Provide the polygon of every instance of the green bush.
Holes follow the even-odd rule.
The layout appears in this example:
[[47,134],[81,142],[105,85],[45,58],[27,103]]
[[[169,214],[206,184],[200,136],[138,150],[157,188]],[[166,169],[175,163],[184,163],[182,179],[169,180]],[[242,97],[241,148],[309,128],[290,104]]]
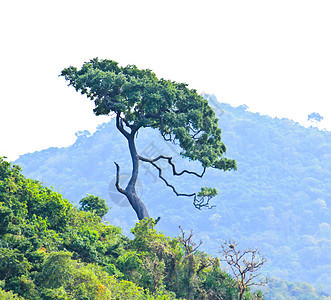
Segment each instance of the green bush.
[[0,293],[0,299],[31,299],[35,300],[54,299],[139,299],[143,300],[164,299],[217,299],[216,296],[231,300],[236,293],[233,279],[221,269],[218,260],[198,251],[189,254],[179,238],[170,238],[154,229],[155,221],[152,219],[139,221],[132,230],[134,239],[123,236],[121,228],[102,223],[98,209],[91,209],[95,196],[88,196],[88,205],[83,209],[77,209],[59,194],[36,181],[27,179],[21,175],[19,167],[13,166],[0,158],[0,212],[2,228],[0,232]]

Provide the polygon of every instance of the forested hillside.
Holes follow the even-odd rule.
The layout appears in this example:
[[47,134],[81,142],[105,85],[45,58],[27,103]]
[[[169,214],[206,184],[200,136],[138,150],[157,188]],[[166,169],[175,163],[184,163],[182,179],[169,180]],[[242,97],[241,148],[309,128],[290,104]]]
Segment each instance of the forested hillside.
[[[264,269],[269,276],[291,281],[304,281],[330,293],[331,279],[330,270],[331,256],[330,197],[331,143],[330,132],[321,131],[316,128],[305,128],[287,119],[275,119],[246,111],[244,106],[234,108],[227,104],[219,104],[213,96],[207,96],[218,117],[224,143],[227,147],[227,157],[237,160],[238,171],[221,173],[209,169],[202,180],[187,175],[174,179],[168,174],[171,181],[183,191],[198,191],[203,186],[215,186],[220,193],[212,202],[217,206],[210,210],[199,211],[193,207],[190,199],[177,197],[159,180],[155,171],[147,166],[142,166],[142,173],[139,179],[139,192],[153,218],[162,217],[157,229],[176,237],[179,224],[185,229],[193,229],[199,239],[203,240],[203,249],[216,255],[222,241],[233,238],[243,247],[258,247],[268,260]],[[115,123],[102,124],[92,136],[87,132],[77,133],[77,140],[72,146],[65,148],[53,148],[22,156],[15,162],[21,166],[26,176],[43,181],[47,185],[52,185],[68,199],[76,203],[87,194],[99,195],[107,200],[107,205],[112,207],[105,218],[112,224],[121,226],[126,234],[136,221],[136,215],[121,196],[115,192],[115,161],[121,165],[121,180],[125,181],[126,177],[130,171],[131,164],[125,141],[115,128]],[[137,140],[138,149],[141,154],[156,156],[161,152],[173,155],[175,163],[181,168],[200,169],[197,165],[179,157],[179,148],[175,145],[166,143],[159,137],[159,133],[152,130],[145,130],[140,133]]]
[[[219,259],[198,250],[192,237],[184,232],[177,238],[170,238],[154,229],[154,219],[146,219],[136,224],[132,230],[133,240],[122,234],[121,228],[102,223],[101,218],[107,209],[104,204],[104,200],[93,196],[85,198],[80,202],[81,206],[78,210],[58,193],[34,180],[28,179],[21,175],[19,166],[12,166],[0,157],[0,299],[16,299],[47,300],[54,299],[71,300],[78,299],[134,300],[207,299],[236,299],[238,293],[235,280],[220,268]],[[244,300],[262,299],[262,294],[258,293],[254,296],[247,291],[242,293]]]

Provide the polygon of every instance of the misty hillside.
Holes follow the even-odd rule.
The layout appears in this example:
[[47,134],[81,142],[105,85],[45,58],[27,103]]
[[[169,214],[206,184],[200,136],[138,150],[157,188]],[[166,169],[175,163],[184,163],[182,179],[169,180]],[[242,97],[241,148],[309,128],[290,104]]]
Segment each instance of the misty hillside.
[[[287,119],[275,119],[246,111],[246,106],[235,108],[227,104],[219,104],[213,96],[209,96],[210,105],[215,109],[223,133],[222,137],[227,149],[226,157],[236,159],[238,167],[236,172],[222,172],[215,170],[208,170],[202,180],[188,175],[172,178],[169,167],[165,165],[167,178],[183,192],[198,192],[203,185],[218,188],[219,195],[212,201],[216,208],[199,211],[192,204],[192,199],[176,197],[157,177],[157,172],[148,166],[141,165],[138,193],[146,205],[152,217],[162,217],[157,229],[173,236],[178,235],[178,224],[188,230],[193,229],[197,237],[203,241],[204,250],[213,253],[219,252],[221,241],[235,239],[242,247],[258,247],[268,260],[263,270],[270,276],[292,281],[303,281],[330,292],[331,280],[330,268],[331,264],[331,243],[330,208],[331,188],[330,184],[331,156],[331,133],[313,128],[306,128]],[[103,197],[111,208],[105,219],[114,225],[120,225],[126,234],[137,220],[135,214],[123,197],[115,191],[114,183],[115,169],[114,160],[121,166],[121,180],[122,186],[130,173],[131,163],[125,139],[117,131],[112,121],[99,127],[92,136],[88,131],[77,133],[77,140],[72,146],[65,148],[53,148],[21,156],[16,162],[22,167],[24,175],[41,181],[56,188],[65,198],[76,203],[88,193]],[[201,170],[200,165],[179,157],[180,149],[175,145],[164,142],[156,131],[147,129],[138,134],[137,146],[141,155],[154,157],[162,153],[174,156],[174,160],[178,167]]]

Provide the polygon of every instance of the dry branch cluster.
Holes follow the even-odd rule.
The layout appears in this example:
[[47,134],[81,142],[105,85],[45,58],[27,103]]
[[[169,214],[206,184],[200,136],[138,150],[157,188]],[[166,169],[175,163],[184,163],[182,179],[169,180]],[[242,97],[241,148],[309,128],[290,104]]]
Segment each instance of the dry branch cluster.
[[243,251],[237,250],[238,243],[237,245],[235,241],[225,242],[221,247],[222,248],[221,253],[222,257],[221,261],[225,262],[229,265],[236,280],[239,290],[239,300],[243,299],[243,295],[248,287],[255,285],[256,286],[263,286],[267,284],[268,280],[255,281],[261,274],[259,271],[264,263],[266,262],[266,259],[262,256],[257,248],[253,249],[247,249]]

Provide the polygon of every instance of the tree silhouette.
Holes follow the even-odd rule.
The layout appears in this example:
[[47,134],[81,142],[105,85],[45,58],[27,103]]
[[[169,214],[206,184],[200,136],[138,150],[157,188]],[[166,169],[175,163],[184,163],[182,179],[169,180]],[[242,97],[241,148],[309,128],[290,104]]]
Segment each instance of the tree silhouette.
[[[140,70],[135,65],[129,65],[125,67],[120,67],[117,62],[110,60],[100,60],[96,58],[83,64],[80,70],[72,66],[63,70],[61,74],[75,89],[85,95],[95,103],[94,114],[99,115],[115,114],[117,128],[127,140],[132,162],[132,172],[131,177],[126,187],[122,188],[119,183],[120,167],[115,161],[116,169],[116,187],[118,191],[126,196],[140,220],[149,216],[147,209],[136,193],[135,187],[137,181],[140,161],[151,165],[158,170],[159,176],[165,183],[178,196],[193,197],[193,204],[199,209],[206,207],[210,208],[209,202],[217,193],[216,189],[204,187],[199,193],[181,193],[163,176],[162,169],[156,163],[163,160],[171,166],[173,175],[178,176],[189,174],[201,177],[205,174],[206,168],[210,167],[225,171],[227,170],[236,169],[236,161],[222,157],[226,150],[225,146],[221,141],[221,131],[218,127],[214,111],[210,107],[207,100],[203,99],[194,89],[189,89],[186,84],[158,78],[151,70],[145,69]],[[201,162],[203,169],[200,173],[187,170],[177,171],[171,157],[160,155],[154,158],[144,157],[138,154],[135,143],[138,131],[147,127],[157,129],[165,141],[179,144],[182,150],[181,156]]]

